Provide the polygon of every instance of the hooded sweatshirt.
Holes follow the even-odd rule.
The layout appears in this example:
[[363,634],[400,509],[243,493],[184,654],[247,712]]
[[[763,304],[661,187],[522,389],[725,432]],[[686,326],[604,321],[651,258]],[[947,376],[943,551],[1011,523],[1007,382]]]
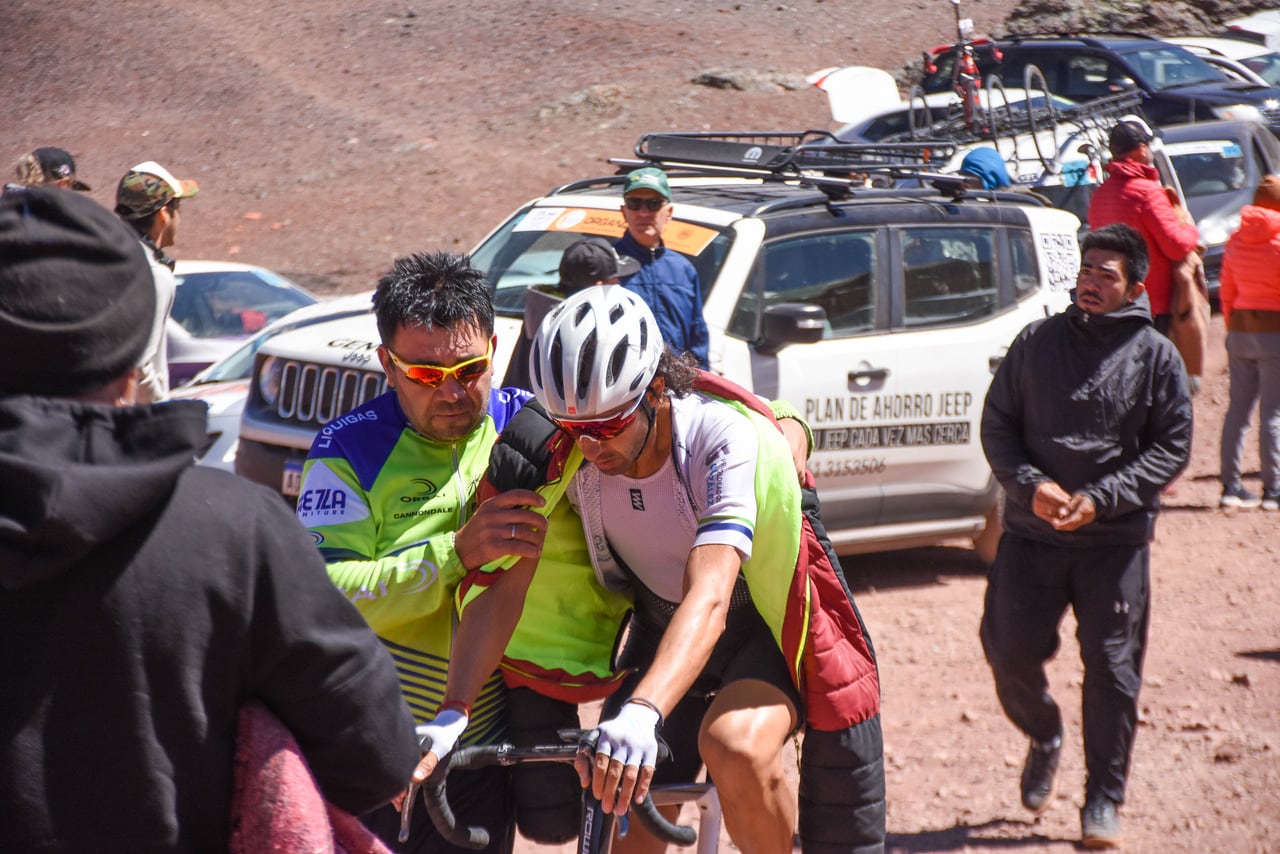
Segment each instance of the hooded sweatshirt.
[[227,850],[238,711],[250,698],[264,703],[292,732],[329,802],[356,814],[388,801],[404,786],[418,757],[416,738],[389,657],[351,604],[332,586],[311,540],[276,494],[233,475],[193,465],[195,452],[205,441],[205,406],[195,400],[121,408],[26,396],[0,398],[0,663],[0,851],[79,850],[135,852]]
[[[1152,539],[1161,489],[1188,465],[1192,431],[1192,409],[1184,367],[1174,344],[1154,330],[1146,295],[1108,314],[1087,313],[1073,303],[1065,312],[1028,325],[1013,341],[989,388],[981,422],[982,445],[994,474],[1006,492],[1005,531],[1025,538],[1062,546],[1142,545]],[[1069,493],[1084,492],[1093,500],[1097,515],[1093,522],[1071,532],[1058,531],[1032,513],[1032,497],[1040,483],[1053,480]]]

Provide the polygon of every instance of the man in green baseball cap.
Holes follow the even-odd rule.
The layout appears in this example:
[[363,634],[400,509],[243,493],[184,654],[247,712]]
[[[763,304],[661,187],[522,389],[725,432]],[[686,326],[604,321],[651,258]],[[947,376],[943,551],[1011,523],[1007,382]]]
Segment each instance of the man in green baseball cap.
[[666,174],[656,167],[644,167],[629,172],[624,182],[622,211],[628,230],[615,245],[618,254],[636,259],[641,265],[638,272],[622,278],[621,284],[641,297],[654,313],[664,340],[676,352],[690,351],[703,369],[708,368],[708,332],[702,312],[702,296],[698,273],[688,258],[663,244],[662,235],[674,212],[671,190]]

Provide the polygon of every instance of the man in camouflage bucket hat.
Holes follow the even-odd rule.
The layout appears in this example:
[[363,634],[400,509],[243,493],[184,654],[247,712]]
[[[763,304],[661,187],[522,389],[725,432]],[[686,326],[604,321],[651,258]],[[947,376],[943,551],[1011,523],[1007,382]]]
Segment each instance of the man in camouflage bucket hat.
[[141,366],[142,374],[139,385],[139,401],[154,402],[168,399],[168,374],[166,324],[176,293],[176,283],[173,273],[175,262],[162,251],[175,242],[179,218],[180,200],[197,195],[198,187],[195,181],[177,179],[164,167],[153,161],[146,161],[135,166],[121,178],[117,189],[115,213],[134,229],[147,252],[157,289],[157,307],[150,340]]

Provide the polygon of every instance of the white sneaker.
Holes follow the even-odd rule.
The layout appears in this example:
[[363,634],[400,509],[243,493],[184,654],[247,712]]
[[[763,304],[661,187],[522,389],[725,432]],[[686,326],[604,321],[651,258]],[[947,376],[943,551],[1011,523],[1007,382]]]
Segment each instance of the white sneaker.
[[1219,504],[1221,508],[1231,508],[1250,509],[1259,507],[1263,502],[1257,495],[1249,492],[1242,487],[1236,487],[1232,489],[1224,489]]

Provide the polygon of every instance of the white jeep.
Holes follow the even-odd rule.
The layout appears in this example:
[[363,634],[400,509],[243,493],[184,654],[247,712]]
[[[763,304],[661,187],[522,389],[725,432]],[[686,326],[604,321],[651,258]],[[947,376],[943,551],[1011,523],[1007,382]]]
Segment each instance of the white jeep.
[[[940,189],[864,189],[865,181],[812,172],[774,137],[675,135],[676,139],[647,138],[637,148],[639,159],[621,165],[656,164],[668,169],[676,209],[663,241],[692,260],[703,284],[711,369],[768,398],[785,398],[798,407],[816,433],[812,464],[832,541],[843,553],[905,547],[970,536],[988,556],[994,547],[999,491],[980,447],[979,422],[986,389],[1011,340],[1027,323],[1065,309],[1079,263],[1078,218],[1021,193],[965,192],[961,182],[939,181]],[[318,427],[386,388],[375,354],[378,338],[372,314],[309,327],[270,338],[260,349],[242,425],[237,471],[296,496],[302,462]],[[498,319],[497,377],[501,377],[520,330],[525,291],[531,285],[555,283],[561,252],[587,234],[616,238],[622,235],[621,174],[569,184],[524,205],[478,244],[471,259],[493,283]]]

